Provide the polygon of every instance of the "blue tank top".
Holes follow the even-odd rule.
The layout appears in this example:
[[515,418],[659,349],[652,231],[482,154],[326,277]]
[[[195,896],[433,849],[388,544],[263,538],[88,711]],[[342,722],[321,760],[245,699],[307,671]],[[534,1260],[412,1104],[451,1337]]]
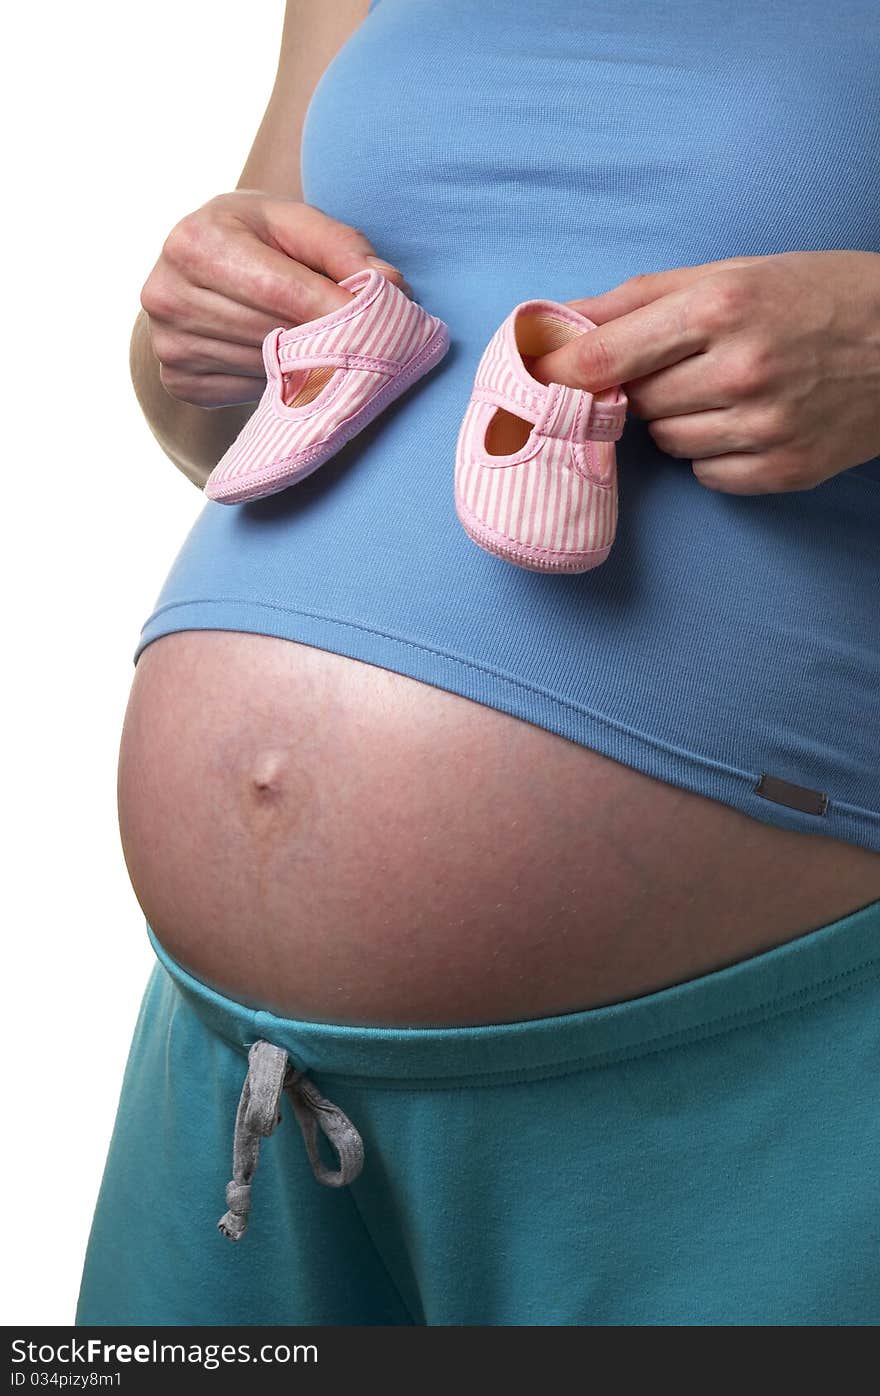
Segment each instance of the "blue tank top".
[[672,784],[729,804],[766,823],[822,834],[880,851],[878,696],[880,692],[880,456],[807,491],[738,497],[701,487],[689,465],[656,449],[644,423],[631,415],[617,451],[621,515],[609,560],[588,574],[556,576],[525,571],[483,551],[466,536],[454,512],[453,473],[457,432],[484,345],[515,303],[536,296],[565,300],[601,293],[639,272],[792,250],[880,250],[880,31],[875,0],[740,0],[675,0],[660,6],[645,0],[380,0],[323,74],[306,113],[302,152],[304,199],[367,234],[380,255],[402,268],[417,300],[451,327],[451,349],[443,362],[310,478],[273,497],[237,507],[208,502],[186,538],[139,639],[134,660],[157,637],[187,628],[250,631],[291,639],[393,670],[519,717]]

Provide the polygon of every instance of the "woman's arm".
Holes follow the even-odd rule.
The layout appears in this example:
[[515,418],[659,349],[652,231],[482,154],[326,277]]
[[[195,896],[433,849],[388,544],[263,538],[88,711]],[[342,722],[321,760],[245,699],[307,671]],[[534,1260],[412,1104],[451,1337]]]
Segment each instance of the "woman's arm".
[[[237,187],[282,199],[301,201],[300,143],[305,113],[316,85],[331,60],[366,17],[370,0],[335,0],[330,6],[323,0],[287,0],[279,61],[273,90]],[[163,380],[163,368],[154,348],[150,319],[153,306],[159,319],[164,308],[160,290],[144,290],[144,305],[135,322],[130,347],[131,375],[138,401],[156,439],[167,456],[197,485],[203,486],[212,469],[252,413],[262,391],[261,370],[252,353],[242,359],[241,372],[252,376],[221,381],[222,374],[213,374],[215,391],[233,396],[251,392],[249,401],[229,401],[227,405],[200,405],[171,394]],[[322,305],[317,288],[303,290],[302,278],[291,287],[294,315],[288,315],[290,324],[323,313],[348,295],[336,288],[331,304]],[[273,326],[253,316],[252,341]],[[175,231],[177,256],[190,231]],[[277,240],[267,233],[270,243],[277,249]],[[263,308],[271,321],[272,307]],[[359,241],[369,253],[366,238]]]

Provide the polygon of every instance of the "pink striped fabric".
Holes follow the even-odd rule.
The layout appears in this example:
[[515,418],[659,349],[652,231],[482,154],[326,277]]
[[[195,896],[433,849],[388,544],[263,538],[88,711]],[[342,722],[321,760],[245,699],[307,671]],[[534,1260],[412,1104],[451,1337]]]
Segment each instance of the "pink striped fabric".
[[[606,560],[616,533],[618,503],[615,442],[623,432],[628,400],[618,386],[595,395],[561,384],[544,385],[527,373],[517,339],[526,317],[539,316],[539,325],[551,328],[540,354],[596,327],[593,322],[561,303],[536,298],[516,305],[488,343],[478,366],[473,391],[458,434],[455,470],[455,506],[460,521],[471,539],[488,551],[529,570],[582,573]],[[490,454],[485,447],[487,430],[499,407],[534,426],[522,449],[507,455]],[[537,328],[530,324],[530,352]]]
[[[437,317],[431,315],[376,270],[369,267],[337,283],[354,293],[350,303],[323,317],[289,329],[272,329],[262,344],[267,386],[256,410],[209,476],[204,489],[208,498],[228,505],[269,495],[298,482],[339,451],[344,444],[444,356],[449,346],[448,327]],[[289,407],[283,398],[294,399],[306,381],[310,370],[324,368],[334,370],[313,401]]]

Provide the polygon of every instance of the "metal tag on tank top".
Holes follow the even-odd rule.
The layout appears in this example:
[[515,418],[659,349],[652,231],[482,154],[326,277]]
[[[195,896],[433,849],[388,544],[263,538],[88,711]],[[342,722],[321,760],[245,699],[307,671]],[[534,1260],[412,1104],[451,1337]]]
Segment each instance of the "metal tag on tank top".
[[756,793],[769,800],[809,814],[825,815],[828,805],[828,798],[826,794],[784,780],[763,772],[755,788]]

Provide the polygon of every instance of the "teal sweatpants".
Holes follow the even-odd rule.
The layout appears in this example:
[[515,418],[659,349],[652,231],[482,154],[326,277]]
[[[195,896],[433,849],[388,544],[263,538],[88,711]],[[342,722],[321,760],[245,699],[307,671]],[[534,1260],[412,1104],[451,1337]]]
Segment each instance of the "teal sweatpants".
[[[229,1001],[181,970],[151,936],[158,957],[137,1023],[87,1254],[77,1315],[80,1325],[876,1325],[880,1319],[880,900],[777,949],[672,988],[605,1008],[501,1025],[438,1029],[356,1028],[282,1019]],[[351,1177],[333,1177],[341,1157]]]

